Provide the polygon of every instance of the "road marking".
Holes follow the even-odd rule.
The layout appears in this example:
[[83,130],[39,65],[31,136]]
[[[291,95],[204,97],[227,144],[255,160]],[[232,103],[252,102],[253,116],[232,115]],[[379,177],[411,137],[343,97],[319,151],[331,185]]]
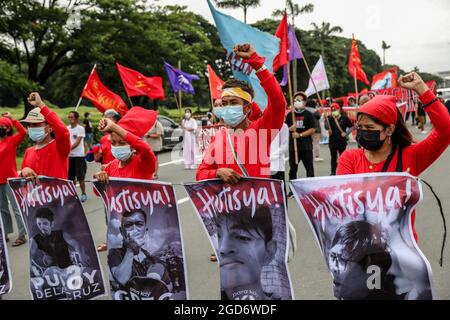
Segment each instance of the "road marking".
[[[167,166],[169,165],[182,163],[185,160],[183,159],[177,159],[179,160],[175,160],[159,164],[159,167]],[[196,160],[200,160],[201,162],[202,158],[200,157],[196,157]]]
[[188,201],[189,201],[189,197],[184,197],[186,198],[183,198],[177,201],[178,206],[179,205],[184,203]]

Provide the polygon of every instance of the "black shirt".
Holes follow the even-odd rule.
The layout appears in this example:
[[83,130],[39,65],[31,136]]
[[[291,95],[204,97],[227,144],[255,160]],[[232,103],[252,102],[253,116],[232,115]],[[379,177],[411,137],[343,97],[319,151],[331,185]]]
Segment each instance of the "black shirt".
[[91,121],[87,119],[86,118],[83,122],[83,123],[85,126],[85,133],[92,133],[93,131],[93,129]]
[[[312,113],[308,110],[304,110],[300,112],[295,111],[295,117],[296,123],[297,133],[301,133],[305,132],[310,129],[316,127],[316,122]],[[297,141],[298,151],[303,150],[308,151],[312,151],[312,136],[306,137],[300,137],[296,139]],[[289,128],[293,125],[292,118],[292,114],[293,113],[289,112],[286,117],[285,122]],[[294,149],[292,134],[290,131],[289,138],[289,146],[292,153]]]
[[417,116],[425,116],[426,114],[426,113],[420,102],[418,105],[417,114]]
[[53,266],[56,266],[60,268],[66,268],[73,264],[70,257],[69,246],[65,240],[62,231],[52,231],[49,236],[45,236],[39,233],[34,238],[38,248],[53,259]]
[[[327,121],[326,122],[326,127],[328,127],[328,122],[331,127],[332,132],[329,138],[329,147],[333,148],[347,144],[347,137],[343,137],[341,136],[341,132],[339,129],[333,116],[329,116]],[[353,125],[349,118],[345,115],[341,115],[338,120],[336,119],[339,124],[339,125],[344,132],[348,129],[353,127]]]

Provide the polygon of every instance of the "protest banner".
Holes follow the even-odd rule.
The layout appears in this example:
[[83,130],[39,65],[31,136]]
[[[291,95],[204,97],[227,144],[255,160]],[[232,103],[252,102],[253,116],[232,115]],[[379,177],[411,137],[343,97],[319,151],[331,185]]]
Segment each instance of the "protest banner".
[[133,179],[111,178],[107,184],[95,181],[94,185],[97,191],[101,196],[107,211],[108,218],[107,239],[110,282],[113,300],[184,300],[189,299],[184,252],[175,193],[172,185],[167,183]]
[[3,230],[4,230],[2,219],[0,217],[0,296],[9,293],[12,287],[12,278],[10,273],[9,258],[7,250],[6,239],[5,239]]
[[413,236],[411,217],[413,210],[422,200],[423,195],[421,185],[418,179],[406,173],[376,173],[368,174],[300,179],[291,182],[291,188],[314,233],[333,279],[333,289],[336,299],[355,300],[414,300],[434,298],[430,264],[419,248]]
[[220,180],[207,180],[185,184],[185,188],[214,248],[220,267],[221,300],[287,300],[294,299],[287,263],[288,251],[288,241],[287,214],[283,184],[278,180],[251,178],[241,178],[240,182],[235,185],[226,184]]
[[30,241],[30,291],[34,300],[92,299],[105,295],[105,286],[99,260],[96,249],[82,205],[77,195],[75,187],[71,181],[46,177],[39,177],[36,183],[20,178],[7,180],[11,187],[27,229]]

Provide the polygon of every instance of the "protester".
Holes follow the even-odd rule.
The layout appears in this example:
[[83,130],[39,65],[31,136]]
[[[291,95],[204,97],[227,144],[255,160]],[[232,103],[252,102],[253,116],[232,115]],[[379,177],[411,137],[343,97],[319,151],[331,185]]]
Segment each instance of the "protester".
[[28,123],[28,134],[31,140],[35,142],[34,146],[28,148],[25,152],[22,164],[21,176],[30,179],[34,179],[39,175],[47,176],[56,178],[67,179],[68,175],[68,160],[71,149],[70,135],[69,131],[56,113],[52,111],[46,106],[37,92],[32,92],[28,98],[28,102],[35,108],[30,111],[27,116],[22,122]]
[[359,101],[359,105],[361,106],[371,100],[371,99],[368,94],[363,94],[365,95],[360,96]]
[[147,132],[145,136],[145,140],[149,145],[152,150],[155,154],[156,158],[156,166],[155,179],[158,179],[158,168],[159,164],[158,157],[158,153],[162,151],[163,149],[163,145],[164,129],[161,123],[157,120],[156,121],[152,128]]
[[282,180],[286,191],[285,184],[285,156],[288,151],[289,147],[289,130],[287,125],[283,123],[283,125],[277,136],[273,140],[270,147],[270,164],[271,178],[274,179]]
[[[215,115],[223,120],[231,128],[228,130],[221,130],[213,137],[203,160],[197,171],[196,178],[200,180],[219,178],[228,183],[237,183],[242,175],[246,175],[254,177],[270,177],[270,143],[282,126],[286,107],[286,101],[276,78],[264,65],[265,58],[259,56],[251,45],[245,44],[235,47],[235,54],[255,70],[260,82],[268,97],[268,104],[260,118],[252,123],[247,117],[252,109],[252,103],[254,96],[253,88],[246,82],[234,79],[226,81],[223,87],[222,100],[223,107],[214,108]],[[226,150],[231,150],[232,155],[228,156],[230,151]],[[276,134],[271,133],[276,130]]]
[[192,113],[191,109],[186,109],[184,119],[182,119],[181,126],[184,130],[183,145],[183,156],[185,167],[185,169],[190,170],[196,169],[196,162],[197,150],[196,131],[198,127],[196,120],[192,117]]
[[[291,133],[289,136],[289,163],[290,167],[289,176],[289,180],[293,180],[297,179],[297,173],[298,165],[301,161],[305,168],[307,177],[314,177],[313,151],[312,142],[312,136],[315,132],[316,128],[315,120],[313,114],[306,109],[306,95],[302,92],[297,92],[294,96],[294,106],[295,110],[294,114],[295,118],[295,123],[293,123],[292,112],[289,112],[286,116],[285,122],[288,126]],[[297,146],[298,163],[296,163],[295,154],[294,139]],[[292,196],[292,192],[290,192],[288,196]]]
[[[13,242],[12,246],[16,247],[26,243],[26,232],[19,209],[17,205],[11,190],[7,182],[7,178],[16,178],[18,175],[16,161],[16,151],[19,145],[23,140],[27,133],[26,129],[8,112],[3,114],[0,118],[0,168],[2,168],[0,171],[0,202],[1,218],[3,222],[5,236],[5,240],[9,242],[8,234],[13,232],[13,226],[11,214],[8,204],[8,200],[11,205],[18,228],[18,238]],[[13,128],[17,129],[17,133],[13,134]]]
[[356,101],[355,97],[351,96],[349,96],[347,100],[347,103],[349,107],[353,107],[356,106]]
[[77,111],[70,112],[68,117],[69,123],[68,129],[70,133],[71,149],[69,156],[69,164],[68,179],[74,182],[78,181],[80,185],[81,192],[82,192],[81,198],[81,202],[85,202],[87,199],[85,183],[85,177],[87,169],[85,158],[84,140],[85,136],[85,129],[78,124],[79,116]]
[[322,134],[321,133],[321,127],[320,122],[322,115],[317,108],[316,102],[312,99],[308,99],[306,103],[306,109],[312,113],[316,121],[315,120],[316,128],[315,126],[316,131],[315,132],[312,136],[313,151],[314,161],[319,162],[323,161],[324,159],[320,157],[320,143]]
[[[450,143],[450,118],[447,111],[416,72],[412,72],[399,78],[398,85],[406,89],[413,90],[417,93],[425,111],[426,111],[434,125],[432,132],[421,142],[415,143],[413,136],[407,128],[402,116],[396,105],[396,98],[392,96],[377,96],[361,107],[357,117],[358,123],[357,141],[363,148],[345,151],[338,162],[337,175],[379,172],[401,172],[406,171],[415,176],[419,175],[441,156]],[[414,227],[415,212],[412,216],[413,233],[417,240],[417,235]]]
[[418,123],[418,127],[419,131],[423,134],[424,134],[428,133],[425,130],[426,119],[426,115],[425,111],[421,102],[418,102],[417,107],[416,114],[416,118]]
[[331,105],[331,115],[327,115],[326,120],[326,128],[329,133],[329,146],[331,158],[331,175],[336,175],[338,152],[340,157],[347,148],[348,135],[353,131],[353,125],[349,118],[343,110],[336,102]]
[[88,149],[90,149],[92,147],[93,143],[93,128],[92,123],[90,119],[90,114],[91,113],[87,112],[84,114],[84,118],[83,122],[85,131],[85,144],[86,144]]
[[[111,151],[111,146],[110,133],[105,133],[100,140],[101,149],[94,156],[96,162],[100,162],[103,166],[109,163],[115,159],[112,154]],[[108,119],[109,119],[115,123],[116,123],[121,120],[121,115],[116,111],[113,109],[109,109],[107,110],[106,110],[103,116]]]

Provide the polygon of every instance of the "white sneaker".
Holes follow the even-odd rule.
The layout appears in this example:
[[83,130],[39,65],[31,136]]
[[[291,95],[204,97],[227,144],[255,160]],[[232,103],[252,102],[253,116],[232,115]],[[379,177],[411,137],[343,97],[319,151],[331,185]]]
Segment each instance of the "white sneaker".
[[422,134],[427,134],[427,130],[426,132],[425,130],[420,133]]
[[321,162],[325,160],[322,158],[317,157],[313,160],[316,162]]

